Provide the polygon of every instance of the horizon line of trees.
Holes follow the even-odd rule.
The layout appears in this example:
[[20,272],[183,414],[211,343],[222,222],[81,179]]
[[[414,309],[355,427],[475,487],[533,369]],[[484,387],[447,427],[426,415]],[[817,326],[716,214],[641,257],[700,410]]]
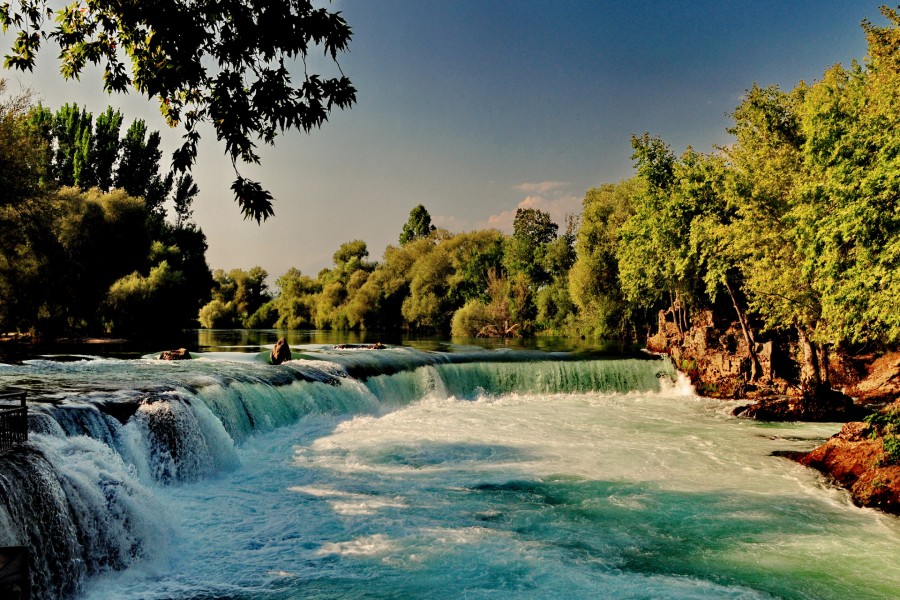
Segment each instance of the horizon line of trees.
[[791,90],[753,85],[731,116],[734,144],[702,154],[689,147],[678,157],[661,138],[645,135],[632,137],[635,177],[587,191],[580,216],[571,218],[563,235],[541,210],[519,209],[511,236],[492,230],[453,234],[433,227],[423,206],[413,209],[397,246],[388,246],[381,262],[369,262],[366,243],[356,240],[343,244],[334,255],[334,265],[312,278],[292,269],[277,279],[278,294],[268,292],[262,268],[242,284],[242,271],[217,272],[214,299],[199,315],[202,326],[272,326],[281,328],[400,329],[468,335],[524,335],[540,333],[631,339],[650,334],[663,310],[682,336],[702,310],[730,315],[745,339],[756,379],[760,372],[755,350],[758,340],[780,336],[797,342],[803,387],[812,393],[828,384],[828,352],[833,349],[900,343],[900,14],[882,7],[888,26],[862,22],[869,49],[863,62],[833,66],[815,83],[800,82]]

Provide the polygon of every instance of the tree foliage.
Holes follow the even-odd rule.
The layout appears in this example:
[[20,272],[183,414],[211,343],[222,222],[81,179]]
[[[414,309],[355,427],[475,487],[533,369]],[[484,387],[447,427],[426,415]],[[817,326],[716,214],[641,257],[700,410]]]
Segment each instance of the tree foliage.
[[47,177],[47,162],[46,158],[49,148],[44,138],[27,125],[32,105],[31,95],[27,92],[14,96],[7,96],[6,91],[6,81],[0,78],[0,207],[14,206],[34,197],[40,192],[42,183]]
[[[4,180],[0,201],[0,332],[25,331],[43,335],[112,333],[145,336],[161,334],[192,326],[198,308],[206,300],[211,282],[205,254],[207,248],[204,233],[184,218],[175,227],[165,222],[161,198],[152,203],[113,185],[121,167],[118,132],[123,116],[109,109],[94,121],[91,114],[73,104],[64,106],[56,112],[32,102],[28,94],[0,100],[0,177]],[[147,163],[144,155],[143,182],[160,180],[155,163]]]
[[[16,31],[15,41],[5,60],[5,67],[32,70],[43,41],[50,39],[60,45],[61,72],[66,79],[78,78],[88,63],[102,67],[103,88],[108,92],[125,92],[130,86],[150,98],[156,98],[167,124],[184,129],[183,143],[173,158],[173,165],[179,173],[190,169],[196,159],[202,123],[211,123],[234,167],[236,178],[232,187],[244,217],[259,222],[273,214],[272,197],[259,183],[242,177],[236,163],[259,163],[258,143],[272,144],[279,133],[293,128],[307,132],[324,124],[333,108],[348,108],[355,102],[356,90],[339,68],[338,54],[347,51],[352,31],[340,12],[316,7],[308,0],[198,3],[181,0],[165,0],[149,3],[75,3],[58,8],[47,0],[14,0],[0,5],[0,26]],[[308,71],[306,58],[319,49],[337,65],[337,76],[324,76]],[[291,66],[299,60],[303,65],[302,71]]]
[[430,214],[424,206],[420,204],[413,208],[410,213],[408,221],[404,225],[399,240],[400,245],[404,245],[414,240],[428,236],[437,229],[432,223]]

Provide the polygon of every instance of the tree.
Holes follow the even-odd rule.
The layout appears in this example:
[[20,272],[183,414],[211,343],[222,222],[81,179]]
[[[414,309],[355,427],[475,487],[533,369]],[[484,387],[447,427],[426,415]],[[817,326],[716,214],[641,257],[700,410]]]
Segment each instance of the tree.
[[897,49],[900,42],[900,15],[894,9],[881,9],[889,24],[880,28],[867,21],[863,23],[869,47],[864,67],[855,63],[850,70],[837,66],[828,70],[822,79],[808,89],[797,113],[806,142],[801,150],[809,175],[798,191],[798,202],[792,214],[796,223],[798,245],[805,269],[814,274],[812,283],[822,307],[815,341],[858,344],[873,341],[887,344],[900,342],[900,310],[896,301],[900,293],[900,165],[897,159],[900,147],[900,60]]
[[828,378],[823,346],[818,343],[821,324],[821,298],[815,288],[816,270],[802,258],[796,216],[803,203],[800,190],[808,175],[802,152],[805,142],[798,110],[807,92],[807,87],[801,84],[788,94],[776,86],[765,87],[753,86],[733,114],[734,126],[728,130],[738,141],[726,151],[730,166],[728,201],[735,209],[730,251],[738,257],[744,288],[751,309],[761,316],[769,330],[796,330],[803,355],[801,363],[801,385],[805,392],[814,394],[827,385]]
[[627,308],[619,280],[619,272],[616,252],[619,244],[620,228],[634,212],[634,197],[643,192],[643,181],[637,177],[617,184],[608,184],[588,190],[583,200],[581,217],[576,240],[577,258],[568,275],[569,294],[578,311],[578,328],[583,334],[599,337],[623,336],[627,328]]
[[425,207],[420,204],[413,208],[410,213],[408,221],[404,224],[402,232],[399,238],[400,245],[404,245],[416,239],[426,237],[436,230],[435,226],[432,223],[430,215]]
[[539,286],[549,282],[550,276],[544,267],[543,260],[547,246],[557,238],[558,225],[551,220],[549,213],[534,208],[518,208],[514,220],[514,231],[512,237],[508,239],[505,254],[504,264],[508,273],[512,274],[523,273],[534,285]]
[[67,186],[90,187],[92,176],[89,159],[92,134],[92,115],[74,104],[67,103],[57,111],[54,117],[52,132],[56,147],[53,165],[53,174],[60,186]]
[[174,209],[176,216],[175,227],[176,231],[185,228],[193,214],[192,205],[194,200],[199,192],[199,190],[192,177],[188,172],[179,176],[174,185]]
[[147,134],[147,124],[141,119],[136,119],[130,126],[121,142],[121,158],[115,174],[115,187],[121,188],[131,195],[144,198],[150,213],[159,216],[163,210],[162,205],[172,185],[172,175],[162,177],[159,173],[159,162],[163,154],[159,148],[161,139],[158,131]]
[[349,266],[351,267],[358,266],[369,255],[366,243],[361,240],[353,240],[342,244],[339,248],[333,255],[333,259],[335,266],[339,269],[344,269]]
[[321,286],[311,278],[302,274],[297,268],[291,268],[275,282],[280,291],[273,302],[278,313],[278,318],[274,326],[283,329],[297,329],[311,327],[314,320],[312,304],[312,297],[321,290]]
[[10,97],[5,96],[6,81],[0,78],[0,207],[7,205],[16,205],[37,195],[47,174],[48,163],[47,159],[48,145],[46,139],[37,128],[30,127],[28,119],[31,108],[31,96],[28,92]]
[[[231,186],[244,217],[260,222],[273,214],[272,197],[259,183],[242,177],[236,163],[258,164],[257,141],[272,145],[277,133],[292,129],[308,131],[325,123],[333,107],[348,108],[355,102],[356,91],[347,76],[327,77],[308,71],[306,61],[312,49],[322,49],[341,71],[336,57],[348,48],[352,30],[339,12],[317,7],[309,0],[197,3],[186,0],[162,0],[150,3],[75,3],[57,9],[49,0],[12,0],[0,6],[0,26],[17,30],[15,42],[5,61],[5,67],[31,70],[43,41],[51,39],[60,45],[61,72],[66,79],[78,78],[87,63],[103,66],[103,88],[108,92],[125,92],[129,86],[159,101],[161,113],[169,125],[184,127],[184,143],[174,156],[173,167],[182,172],[190,169],[196,159],[202,123],[211,123],[232,162],[236,178]],[[286,62],[300,59],[304,67],[296,84]],[[127,54],[131,72],[122,60]]]
[[683,297],[686,291],[683,266],[679,256],[689,230],[689,214],[682,210],[674,196],[676,159],[670,148],[658,138],[650,138],[646,133],[640,138],[632,136],[633,158],[636,163],[638,177],[642,184],[640,192],[633,197],[634,212],[617,231],[619,242],[616,252],[621,289],[626,300],[633,305],[654,308],[666,302],[680,333],[686,329],[686,317]]
[[114,111],[111,107],[107,107],[106,111],[96,118],[93,143],[91,147],[90,160],[93,170],[93,179],[92,184],[104,191],[108,191],[112,188],[114,169],[119,155],[120,143],[119,138],[123,117],[119,111]]

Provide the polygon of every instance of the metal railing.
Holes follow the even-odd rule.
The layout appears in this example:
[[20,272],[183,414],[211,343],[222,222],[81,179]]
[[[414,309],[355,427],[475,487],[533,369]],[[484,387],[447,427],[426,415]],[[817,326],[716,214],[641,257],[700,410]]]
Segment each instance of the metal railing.
[[[26,398],[25,392],[16,392],[0,394],[0,451],[8,450],[15,445],[25,443],[28,436],[28,428]],[[3,404],[10,401],[16,402],[20,405],[9,409]]]

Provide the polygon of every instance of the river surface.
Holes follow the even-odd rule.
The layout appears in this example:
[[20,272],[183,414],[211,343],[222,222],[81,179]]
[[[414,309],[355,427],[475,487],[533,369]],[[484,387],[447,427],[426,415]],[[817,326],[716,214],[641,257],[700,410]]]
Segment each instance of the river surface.
[[[377,351],[311,345],[295,348],[295,361],[274,368],[258,353],[211,352],[181,363],[87,357],[40,357],[0,368],[1,386],[27,389],[32,410],[30,451],[0,472],[0,543],[51,547],[34,567],[38,589],[50,597],[178,599],[399,598],[900,598],[900,519],[852,506],[847,494],[811,470],[771,454],[779,450],[809,450],[839,429],[840,424],[763,424],[730,417],[734,403],[701,398],[661,359],[453,347],[450,353],[400,347]],[[47,486],[22,499],[25,478]]]

